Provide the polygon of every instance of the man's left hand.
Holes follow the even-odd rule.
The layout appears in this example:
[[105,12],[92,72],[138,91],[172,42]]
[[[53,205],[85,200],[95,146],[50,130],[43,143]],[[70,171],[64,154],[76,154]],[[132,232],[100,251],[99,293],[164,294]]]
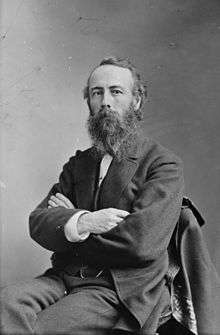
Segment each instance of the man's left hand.
[[69,209],[73,209],[75,208],[71,201],[66,197],[62,194],[60,193],[56,193],[56,194],[51,196],[48,202],[48,208],[54,208],[60,206]]

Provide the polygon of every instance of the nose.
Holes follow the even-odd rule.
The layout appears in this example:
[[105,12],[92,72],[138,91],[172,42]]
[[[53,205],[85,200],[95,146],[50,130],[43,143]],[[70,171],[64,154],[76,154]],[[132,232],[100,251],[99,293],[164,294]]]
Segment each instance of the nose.
[[106,90],[103,94],[102,99],[102,107],[106,107],[111,108],[112,106],[112,99],[111,94],[107,91]]

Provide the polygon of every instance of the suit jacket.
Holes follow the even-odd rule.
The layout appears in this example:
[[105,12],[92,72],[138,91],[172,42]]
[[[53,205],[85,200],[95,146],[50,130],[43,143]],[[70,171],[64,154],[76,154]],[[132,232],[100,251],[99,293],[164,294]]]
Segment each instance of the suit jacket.
[[175,319],[181,323],[193,333],[201,335],[204,334],[219,334],[220,326],[220,279],[210,258],[202,233],[201,227],[205,221],[193,203],[189,199],[184,198],[179,219],[170,242],[169,249],[169,270],[167,276],[171,292],[172,311]]
[[[98,209],[113,207],[125,210],[130,213],[118,226],[106,233],[98,235],[92,234],[82,243],[69,243],[65,237],[63,228],[68,219],[80,209],[93,210],[95,192],[100,161],[94,153],[93,147],[75,155],[65,164],[58,183],[53,186],[48,195],[30,215],[30,233],[32,238],[46,249],[54,251],[53,264],[55,268],[64,269],[69,266],[76,266],[86,261],[88,265],[103,267],[110,269],[118,296],[121,301],[137,322],[137,327],[141,327],[145,324],[150,331],[155,331],[160,316],[167,296],[165,277],[168,266],[168,256],[167,249],[174,229],[180,213],[183,193],[183,180],[182,165],[180,159],[160,145],[149,139],[137,138],[128,155],[120,161],[113,159],[99,193]],[[62,193],[72,201],[76,209],[66,209],[62,207],[47,209],[49,196],[57,192]],[[123,323],[120,319],[116,327],[120,328]]]

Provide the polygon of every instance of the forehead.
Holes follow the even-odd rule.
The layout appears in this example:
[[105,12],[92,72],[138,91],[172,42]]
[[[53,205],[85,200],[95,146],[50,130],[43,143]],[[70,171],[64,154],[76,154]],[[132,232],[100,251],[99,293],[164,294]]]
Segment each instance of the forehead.
[[132,74],[130,70],[126,68],[119,67],[114,65],[104,65],[97,67],[92,73],[89,80],[89,88],[98,87],[120,86],[128,89],[132,89],[133,87],[134,82]]

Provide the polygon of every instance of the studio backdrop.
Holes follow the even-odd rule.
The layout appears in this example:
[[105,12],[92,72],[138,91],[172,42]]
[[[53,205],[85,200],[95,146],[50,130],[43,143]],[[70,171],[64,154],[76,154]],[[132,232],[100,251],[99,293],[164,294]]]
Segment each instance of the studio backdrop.
[[112,55],[127,57],[136,65],[147,82],[148,94],[143,125],[146,136],[150,136],[172,150],[181,157],[184,163],[185,179],[185,194],[191,198],[198,207],[206,220],[203,232],[213,262],[220,272],[220,210],[219,194],[220,190],[220,93],[220,0],[214,0],[134,0],[2,0],[1,5],[1,140],[1,285],[32,277],[42,273],[49,265],[50,252],[45,250],[30,239],[28,228],[28,215],[47,193],[52,184],[56,181],[63,165],[76,149],[83,149],[89,146],[85,123],[88,116],[88,110],[82,94],[89,72],[105,57]]

